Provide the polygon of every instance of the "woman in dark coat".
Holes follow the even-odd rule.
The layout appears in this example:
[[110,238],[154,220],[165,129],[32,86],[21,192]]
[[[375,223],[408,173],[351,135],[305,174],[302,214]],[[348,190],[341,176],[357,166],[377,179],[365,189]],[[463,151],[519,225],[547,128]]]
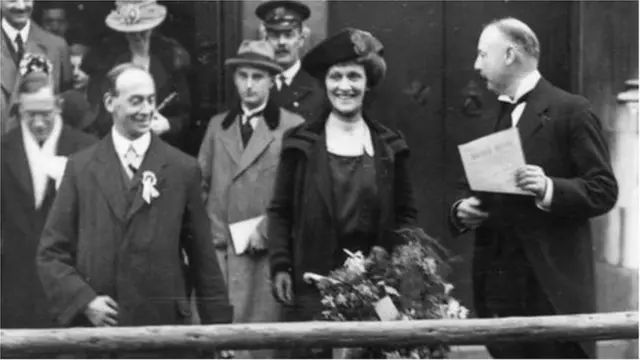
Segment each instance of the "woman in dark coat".
[[[331,108],[322,118],[307,122],[289,131],[284,137],[273,197],[268,210],[268,243],[274,295],[286,307],[285,321],[311,321],[321,313],[320,295],[317,289],[303,281],[303,273],[310,272],[325,275],[343,264],[346,259],[345,249],[367,253],[375,246],[381,246],[390,252],[400,240],[394,232],[399,229],[414,226],[416,215],[408,166],[409,149],[401,133],[389,129],[361,112],[366,93],[383,79],[387,66],[382,56],[383,45],[369,33],[355,29],[346,29],[321,43],[308,53],[302,63],[302,68],[324,83]],[[294,349],[291,356],[299,358],[332,356],[327,348],[315,352],[305,349]]]
[[[137,2],[125,1],[116,1],[116,9],[110,13],[106,20],[106,25],[118,32],[106,38],[103,42],[88,53],[82,64],[82,70],[88,74],[90,78],[87,93],[89,103],[99,108],[98,115],[92,126],[88,131],[101,138],[108,134],[112,126],[112,121],[103,104],[103,98],[110,85],[105,75],[115,66],[126,62],[130,62],[147,69],[151,74],[156,84],[156,103],[159,107],[157,116],[151,129],[164,140],[174,146],[180,148],[184,147],[184,138],[189,125],[191,105],[187,77],[190,61],[188,53],[177,41],[155,33],[153,29],[164,21],[167,12],[165,7],[152,1]],[[160,105],[173,93],[172,99],[160,109]]]

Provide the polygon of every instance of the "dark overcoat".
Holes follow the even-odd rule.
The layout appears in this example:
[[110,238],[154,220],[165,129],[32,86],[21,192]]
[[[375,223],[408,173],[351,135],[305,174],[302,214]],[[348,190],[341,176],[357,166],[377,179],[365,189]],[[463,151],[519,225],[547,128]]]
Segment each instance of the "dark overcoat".
[[[201,172],[195,160],[167,144],[154,135],[149,148],[130,188],[124,185],[124,171],[114,147],[112,136],[108,135],[94,146],[78,153],[70,159],[61,185],[43,232],[37,258],[39,275],[51,304],[52,315],[60,325],[67,326],[86,322],[83,311],[87,304],[98,295],[108,295],[119,304],[118,325],[123,326],[170,325],[190,323],[191,314],[189,299],[190,284],[194,285],[199,315],[203,324],[231,322],[232,311],[211,239],[210,225],[201,195]],[[143,200],[141,175],[148,171],[156,174],[159,196],[148,203]],[[183,260],[183,252],[187,257],[187,265]]]
[[[485,272],[479,270],[492,248],[492,242],[495,236],[509,227],[510,240],[522,245],[526,258],[532,266],[538,280],[557,314],[592,313],[596,311],[596,298],[594,273],[593,242],[589,219],[606,213],[615,205],[619,189],[610,164],[609,152],[602,130],[602,125],[585,98],[565,92],[542,78],[529,96],[525,109],[517,125],[520,135],[526,163],[540,166],[553,182],[553,197],[549,212],[538,209],[532,196],[483,195],[491,217],[476,231],[473,278],[476,310],[482,317],[485,306],[478,288],[485,279],[480,276]],[[592,355],[593,345],[584,343],[585,350]],[[466,190],[459,199],[470,195]]]
[[[301,320],[308,320],[318,315],[321,307],[316,287],[303,283],[303,273],[310,272],[325,275],[343,264],[334,262],[334,254],[338,244],[336,216],[332,208],[332,183],[326,147],[325,120],[314,120],[295,128],[286,134],[283,140],[281,157],[277,172],[273,197],[268,209],[268,244],[272,276],[280,271],[289,271],[293,276],[297,318]],[[414,203],[412,187],[408,167],[409,148],[401,134],[391,130],[372,120],[366,120],[372,137],[377,186],[381,212],[377,236],[371,245],[381,245],[389,251],[400,241],[393,231],[414,226],[417,213]]]
[[[34,206],[34,193],[31,174],[23,140],[22,128],[18,127],[3,136],[1,166],[2,175],[0,201],[2,210],[0,214],[2,235],[1,256],[1,313],[2,319],[0,324],[2,328],[43,328],[54,327],[53,319],[49,314],[47,301],[36,271],[36,252],[43,226],[55,196],[55,190],[48,192],[40,208]],[[97,139],[65,125],[61,131],[55,155],[67,157],[93,144]]]

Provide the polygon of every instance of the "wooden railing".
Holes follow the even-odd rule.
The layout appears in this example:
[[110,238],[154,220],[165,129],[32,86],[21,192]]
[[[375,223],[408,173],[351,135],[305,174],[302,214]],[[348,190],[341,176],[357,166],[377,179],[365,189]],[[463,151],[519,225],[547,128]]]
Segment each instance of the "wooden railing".
[[553,339],[576,340],[638,339],[638,312],[620,312],[595,314],[537,317],[492,319],[398,321],[394,322],[326,322],[276,323],[188,326],[46,329],[4,330],[0,332],[0,349],[2,357],[25,356],[40,354],[87,352],[147,351],[173,349],[236,349],[285,348],[294,345],[344,347],[428,344],[468,345],[510,341],[533,341]]

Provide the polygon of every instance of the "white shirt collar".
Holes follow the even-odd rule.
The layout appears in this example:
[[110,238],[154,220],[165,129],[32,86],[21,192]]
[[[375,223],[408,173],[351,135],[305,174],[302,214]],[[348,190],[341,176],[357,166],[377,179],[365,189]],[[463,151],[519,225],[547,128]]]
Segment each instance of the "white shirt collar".
[[513,99],[506,95],[500,95],[498,98],[499,101],[515,104],[521,97],[534,89],[541,78],[541,75],[539,71],[535,70],[522,79],[517,90]]
[[338,155],[349,156],[360,155],[365,152],[370,156],[374,156],[373,144],[369,127],[363,119],[351,125],[351,129],[347,130],[343,123],[332,114],[330,114],[325,125],[326,142],[327,152]]
[[301,68],[301,61],[299,60],[295,63],[289,68],[281,73],[281,74],[285,77],[287,85],[291,85],[293,79]]
[[241,108],[243,112],[243,115],[248,116],[261,112],[266,108],[267,103],[266,100],[263,104],[254,109],[250,110],[243,104],[241,102]]
[[16,45],[14,40],[19,32],[22,38],[24,44],[26,48],[26,44],[30,30],[30,20],[28,20],[26,24],[22,30],[18,30],[13,27],[5,18],[2,18],[2,28],[6,33],[15,49]]
[[126,138],[117,131],[114,126],[112,129],[112,136],[115,149],[117,154],[123,159],[128,150],[132,144],[139,158],[143,158],[145,155],[150,145],[151,141],[151,136],[150,132],[148,132],[133,141]]
[[265,102],[265,103],[256,108],[252,110],[248,110],[246,106],[243,104],[241,104],[241,109],[242,107],[243,114],[239,115],[241,116],[241,123],[243,124],[249,119],[251,127],[255,130],[261,117],[262,116],[253,116],[253,115],[261,112],[266,108],[267,102]]

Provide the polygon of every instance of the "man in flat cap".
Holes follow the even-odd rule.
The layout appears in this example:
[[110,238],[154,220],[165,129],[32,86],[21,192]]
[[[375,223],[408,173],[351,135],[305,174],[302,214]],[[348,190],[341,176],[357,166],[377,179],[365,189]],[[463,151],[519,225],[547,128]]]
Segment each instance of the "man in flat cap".
[[305,5],[297,1],[278,0],[265,2],[258,6],[255,13],[262,21],[263,36],[274,48],[276,62],[285,70],[275,77],[275,82],[271,97],[278,105],[301,116],[308,122],[320,117],[326,100],[320,83],[301,68],[301,51],[309,34],[309,29],[303,26],[303,22],[310,17],[310,9]]

